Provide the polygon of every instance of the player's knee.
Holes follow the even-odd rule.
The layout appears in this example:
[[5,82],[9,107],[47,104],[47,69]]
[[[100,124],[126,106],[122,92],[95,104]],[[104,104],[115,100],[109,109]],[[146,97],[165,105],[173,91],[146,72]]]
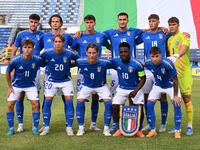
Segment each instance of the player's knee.
[[113,120],[116,122],[119,122],[119,117],[120,105],[118,104],[112,104]]
[[39,102],[38,101],[33,103],[32,104],[33,112],[39,112]]
[[191,101],[191,95],[184,95],[182,96],[185,104],[186,103],[187,103]]
[[14,111],[14,107],[15,103],[13,102],[8,102],[8,112],[13,112]]

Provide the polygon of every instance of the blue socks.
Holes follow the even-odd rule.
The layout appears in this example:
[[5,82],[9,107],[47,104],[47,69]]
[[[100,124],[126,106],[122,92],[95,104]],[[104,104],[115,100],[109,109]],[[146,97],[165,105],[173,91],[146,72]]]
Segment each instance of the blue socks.
[[76,112],[76,116],[78,123],[79,126],[83,126],[84,124],[85,110],[85,102],[79,101],[77,101]]
[[24,101],[22,100],[17,100],[16,103],[16,111],[18,122],[19,124],[23,124],[23,119],[24,105]]
[[35,112],[32,113],[33,119],[33,126],[36,128],[38,128],[40,117],[40,112],[34,113]]
[[45,124],[45,127],[48,127],[50,122],[51,114],[51,107],[52,101],[47,99],[46,98],[43,104],[43,120]]
[[9,127],[9,128],[13,128],[14,126],[14,112],[6,112],[7,120]]
[[92,122],[96,122],[98,114],[99,108],[99,104],[98,100],[92,100],[91,105],[91,114]]
[[104,126],[108,126],[109,127],[111,119],[112,111],[112,102],[111,101],[107,101],[105,102],[104,103],[105,107],[104,116]]
[[182,115],[181,106],[176,105],[175,107],[175,102],[173,102],[174,110],[175,110],[174,115],[175,131],[176,130],[180,130]]
[[155,122],[156,118],[154,108],[155,103],[151,101],[148,101],[147,104],[147,121],[149,125],[150,123],[151,130],[155,130]]
[[161,113],[162,125],[166,125],[166,123],[168,112],[168,102],[167,101],[165,102],[160,102],[161,108]]
[[69,100],[65,100],[65,109],[66,107],[65,112],[66,120],[68,127],[72,127],[74,117],[74,113],[73,100],[71,99]]

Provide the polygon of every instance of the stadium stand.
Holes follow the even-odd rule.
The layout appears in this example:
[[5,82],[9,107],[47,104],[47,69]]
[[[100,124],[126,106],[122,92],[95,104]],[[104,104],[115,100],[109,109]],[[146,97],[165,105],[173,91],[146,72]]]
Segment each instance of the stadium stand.
[[[7,44],[11,45],[13,42],[17,32],[18,31],[26,29],[30,26],[28,26],[29,15],[35,13],[40,15],[41,19],[41,24],[40,29],[46,31],[50,30],[50,26],[48,25],[48,21],[51,15],[56,14],[60,14],[63,19],[64,23],[63,25],[63,29],[67,30],[68,33],[74,34],[79,29],[82,19],[77,19],[83,17],[78,17],[80,12],[80,15],[81,14],[79,9],[83,10],[83,6],[82,6],[84,2],[83,0],[27,0],[0,0],[0,24],[2,28],[0,28],[0,61],[1,61],[3,57],[7,56],[6,49],[5,51],[6,44]],[[7,28],[8,25],[11,28]]]
[[65,24],[76,24],[77,22],[78,15],[79,9],[79,4],[80,0],[56,0],[58,1],[52,0],[44,0],[44,2],[41,2],[40,13],[39,13],[42,19],[42,27],[45,28],[49,28],[48,21],[51,15],[55,14],[59,14],[62,17]]
[[9,39],[12,29],[11,27],[0,27],[0,61],[2,61],[2,60],[6,55],[6,50],[5,49],[8,43],[8,39]]
[[190,49],[190,61],[191,61],[193,66],[199,66],[200,58],[200,49]]

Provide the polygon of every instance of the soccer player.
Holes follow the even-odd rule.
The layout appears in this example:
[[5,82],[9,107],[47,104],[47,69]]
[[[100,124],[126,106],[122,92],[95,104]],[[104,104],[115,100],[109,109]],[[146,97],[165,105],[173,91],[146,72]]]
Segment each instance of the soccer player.
[[71,60],[76,60],[78,57],[78,55],[70,50],[64,48],[65,40],[65,38],[61,35],[55,35],[53,39],[53,43],[55,48],[44,51],[41,55],[41,58],[48,64],[49,72],[48,81],[46,81],[45,86],[45,99],[43,108],[42,113],[43,111],[43,120],[45,124],[45,127],[41,133],[40,136],[44,136],[48,134],[50,129],[49,128],[50,121],[51,115],[51,106],[53,99],[55,95],[59,89],[63,91],[62,92],[65,98],[65,103],[66,112],[65,110],[66,121],[68,125],[66,131],[68,136],[73,136],[74,134],[73,135],[72,125],[74,116],[73,97],[74,93],[73,84],[70,73],[70,70]]
[[[144,32],[149,30],[147,29],[141,29],[131,28],[127,28],[127,25],[129,21],[128,18],[128,14],[124,12],[122,12],[118,14],[118,25],[119,25],[118,29],[111,29],[104,31],[104,33],[111,43],[111,46],[112,58],[120,56],[119,55],[119,44],[123,42],[125,42],[129,43],[130,47],[130,52],[131,58],[135,58],[136,54],[136,49],[135,38],[143,33]],[[116,70],[112,69],[111,71],[111,75],[110,90],[113,95],[118,85],[118,78]],[[110,129],[110,131],[114,131],[116,130],[115,126],[115,122],[113,120],[113,125]]]
[[154,110],[154,106],[157,100],[161,98],[161,94],[164,93],[169,95],[171,99],[171,101],[174,107],[174,114],[175,134],[175,138],[181,138],[180,129],[182,115],[181,108],[181,104],[180,93],[178,93],[178,81],[176,69],[172,61],[166,58],[162,58],[161,55],[161,51],[159,47],[152,47],[150,50],[150,60],[145,61],[145,67],[149,69],[153,74],[155,79],[155,82],[149,95],[147,105],[147,117],[148,121],[150,124],[151,130],[146,137],[150,137],[157,136],[157,134],[155,126],[155,121],[156,119]]
[[[42,64],[42,61],[40,57],[31,54],[34,50],[34,43],[33,41],[29,39],[25,39],[22,43],[23,47],[22,46],[23,53],[13,57],[7,68],[6,75],[7,81],[9,86],[8,93],[8,108],[6,113],[8,122],[9,128],[7,135],[11,135],[14,134],[14,106],[19,97],[21,92],[25,92],[32,105],[33,125],[33,134],[35,135],[39,135],[38,128],[39,121],[40,117],[39,104],[39,100],[38,91],[34,81],[37,74],[38,69],[40,69],[40,65]],[[11,73],[14,69],[15,70],[13,79],[11,84]]]
[[[134,105],[140,105],[142,109],[143,109],[144,99],[143,93],[141,89],[145,82],[146,78],[143,65],[138,61],[135,59],[131,58],[130,53],[130,45],[126,42],[122,42],[119,46],[119,51],[120,57],[113,58],[112,60],[113,68],[117,70],[119,82],[119,86],[117,87],[116,92],[114,96],[112,105],[113,115],[114,120],[116,123],[117,130],[113,136],[118,136],[122,134],[120,130],[119,129],[119,115],[120,105],[124,105],[127,97],[129,97],[132,101]],[[140,137],[145,137],[141,130],[143,126],[140,126],[138,133],[137,131],[137,136]],[[144,115],[143,114],[143,110],[141,112],[141,118],[140,122],[143,122]]]
[[[168,40],[168,49],[170,53],[170,58],[174,63],[178,73],[178,81],[180,88],[181,94],[185,104],[187,116],[187,119],[188,123],[186,135],[192,135],[193,133],[192,125],[193,121],[193,106],[191,100],[191,93],[192,83],[193,81],[191,69],[189,57],[190,55],[190,39],[186,37],[184,37],[182,32],[179,31],[179,19],[175,17],[171,17],[168,21],[169,28],[172,35]],[[175,131],[173,130],[169,133],[173,133]]]
[[[144,43],[144,60],[150,59],[150,51],[151,47],[156,46],[160,48],[161,50],[161,54],[162,58],[165,57],[166,57],[167,39],[171,36],[171,33],[167,35],[165,35],[163,31],[158,28],[160,22],[159,20],[159,16],[156,14],[151,14],[148,18],[149,23],[150,31],[145,32],[141,35],[135,39],[137,40],[135,41],[137,45],[143,43]],[[146,81],[145,84],[142,89],[144,93],[145,103],[145,111],[147,117],[147,105],[148,96],[151,90],[154,83],[154,79],[153,75],[149,69],[145,68],[146,77]],[[165,132],[166,130],[166,123],[168,111],[168,104],[166,94],[164,94],[160,97],[163,98],[160,100],[161,108],[161,113],[162,121],[161,126],[159,130],[159,132]],[[147,126],[143,128],[143,131],[151,129],[149,123]]]
[[[48,23],[49,23],[50,27],[51,27],[51,31],[47,33],[44,34],[42,38],[42,40],[44,44],[44,50],[51,49],[49,48],[54,48],[53,39],[55,35],[60,35],[64,36],[65,40],[64,46],[62,47],[67,48],[72,45],[73,39],[70,34],[63,32],[65,31],[61,28],[63,24],[63,21],[61,16],[57,14],[55,14],[51,16]],[[45,81],[46,81],[49,74],[48,67],[48,65],[45,69],[44,82],[44,88],[45,86]],[[62,97],[63,102],[65,102],[65,98],[61,91],[59,89],[58,94],[63,96]],[[39,131],[42,132],[44,128],[44,122],[43,125]],[[66,109],[64,106],[64,111],[66,111]],[[44,91],[46,89],[43,89],[43,93]],[[67,132],[67,128],[66,126],[66,130]],[[43,103],[44,105],[44,100]],[[67,127],[67,122],[66,125]]]
[[[84,24],[86,28],[86,31],[82,33],[82,34],[80,38],[75,38],[71,47],[74,50],[78,50],[78,54],[79,54],[81,58],[87,57],[86,53],[87,45],[90,43],[95,43],[98,45],[98,49],[99,53],[98,52],[98,57],[101,57],[102,50],[102,46],[104,46],[110,49],[110,46],[107,40],[106,39],[104,34],[96,31],[95,30],[94,28],[96,24],[96,20],[94,16],[92,15],[88,15],[84,17]],[[98,95],[93,93],[92,95],[91,110],[91,119],[92,121],[90,127],[91,130],[100,131],[102,130],[98,128],[96,124],[96,122],[98,114],[99,106],[98,99],[99,99]],[[79,70],[77,77],[76,89],[77,93],[81,85],[81,83],[83,79],[83,75],[81,74],[81,70]]]
[[104,129],[103,134],[106,136],[111,136],[110,132],[109,131],[109,126],[111,118],[111,105],[112,105],[110,92],[106,83],[106,70],[111,68],[112,66],[111,62],[108,61],[103,59],[98,58],[99,53],[98,49],[98,45],[94,43],[89,43],[91,44],[88,44],[86,53],[88,57],[86,58],[82,58],[78,59],[76,63],[79,68],[81,68],[81,69],[83,76],[83,81],[78,93],[77,98],[76,115],[79,127],[79,129],[76,135],[79,136],[85,135],[83,134],[85,133],[84,126],[85,104],[85,100],[94,92],[98,94],[101,99],[103,99],[105,107],[104,116]]
[[[22,55],[23,51],[22,49],[23,45],[23,43],[22,45],[24,39],[30,39],[34,41],[35,45],[33,53],[33,55],[35,55],[39,56],[40,54],[40,52],[43,48],[43,43],[41,40],[42,35],[45,34],[41,31],[38,31],[37,28],[39,27],[40,23],[40,19],[39,15],[35,14],[31,14],[29,17],[29,29],[24,31],[19,32],[15,40],[14,46],[12,50],[11,57],[11,58],[16,55],[17,50],[20,46],[20,52]],[[19,98],[16,102],[16,110],[18,122],[18,127],[17,132],[22,132],[24,131],[23,118],[24,106],[23,101],[24,97],[24,93],[23,91]],[[38,91],[39,92],[41,88],[40,74],[40,70],[39,69],[35,80]]]

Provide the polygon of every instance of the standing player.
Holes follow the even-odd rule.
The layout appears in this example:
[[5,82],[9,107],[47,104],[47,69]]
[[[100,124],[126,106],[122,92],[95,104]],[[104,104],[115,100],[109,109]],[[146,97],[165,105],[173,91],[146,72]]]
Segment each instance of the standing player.
[[[160,21],[159,20],[159,16],[156,14],[151,14],[148,18],[149,23],[150,31],[145,32],[140,35],[140,36],[136,38],[136,44],[139,44],[144,43],[144,60],[150,59],[150,51],[151,47],[156,46],[160,48],[161,50],[161,54],[162,58],[165,57],[166,57],[167,39],[171,36],[171,34],[165,35],[163,31],[160,30],[158,26],[159,26]],[[146,78],[147,76],[145,84],[142,89],[144,93],[145,103],[145,111],[147,117],[147,105],[148,96],[151,90],[154,83],[154,79],[153,75],[149,69],[145,68]],[[168,111],[168,104],[166,94],[164,94],[160,97],[162,98],[160,102],[161,106],[161,112],[162,122],[159,132],[165,132],[166,130],[166,123]],[[143,130],[147,130],[150,129],[150,125],[148,124],[147,126],[143,128]]]
[[[119,115],[120,105],[124,105],[127,97],[129,97],[135,105],[141,105],[142,110],[141,111],[141,118],[140,122],[143,122],[144,114],[143,116],[143,111],[144,97],[141,89],[145,82],[146,78],[143,65],[138,61],[137,60],[130,57],[130,46],[127,42],[124,42],[120,43],[119,48],[120,58],[118,57],[112,59],[113,68],[117,70],[119,82],[119,86],[117,87],[116,92],[114,96],[112,106],[113,114],[113,118],[116,123],[117,130],[113,136],[118,136],[122,134],[120,130],[119,129]],[[140,126],[138,133],[137,131],[137,136],[141,137],[145,137],[141,130],[143,126]]]
[[73,136],[74,134],[73,133],[72,126],[74,115],[73,98],[74,92],[73,87],[73,83],[71,78],[70,71],[71,60],[76,60],[78,57],[78,55],[71,51],[63,48],[63,47],[65,43],[65,38],[61,35],[55,35],[53,39],[53,43],[55,48],[47,50],[42,53],[41,58],[48,64],[49,72],[48,81],[46,81],[45,86],[45,99],[43,109],[43,120],[45,124],[45,127],[40,135],[43,136],[47,135],[49,132],[49,127],[51,115],[51,105],[54,97],[57,92],[57,90],[62,90],[62,92],[65,98],[65,103],[66,112],[65,110],[66,121],[68,125],[66,131],[68,136]]
[[78,136],[82,136],[85,132],[84,125],[85,105],[85,100],[94,92],[98,94],[101,99],[103,99],[105,105],[104,118],[104,129],[103,134],[106,136],[111,136],[110,131],[109,133],[109,128],[111,117],[111,105],[112,105],[110,92],[106,83],[106,70],[111,68],[112,66],[111,62],[98,58],[99,51],[98,50],[98,45],[94,43],[89,43],[91,44],[88,44],[86,53],[88,57],[86,58],[82,58],[77,60],[77,66],[82,69],[81,70],[83,75],[83,82],[79,90],[77,98],[76,115],[79,127],[79,129],[76,135]]
[[149,124],[150,122],[151,130],[146,137],[150,137],[157,136],[155,125],[155,121],[156,119],[154,110],[154,106],[157,100],[161,98],[161,94],[164,93],[169,95],[171,99],[172,103],[174,107],[174,114],[175,134],[175,138],[181,138],[180,132],[181,118],[182,118],[181,105],[180,92],[178,95],[178,84],[177,73],[174,65],[169,59],[161,57],[161,51],[159,47],[152,47],[150,50],[150,59],[152,60],[147,60],[145,63],[145,67],[146,67],[153,73],[155,80],[155,82],[149,95],[147,105],[147,117]]
[[[42,43],[41,38],[43,34],[43,32],[41,31],[37,31],[37,29],[40,24],[40,19],[39,15],[35,14],[31,14],[29,17],[29,29],[21,32],[17,35],[16,40],[15,38],[14,48],[12,49],[11,58],[16,55],[17,50],[20,46],[20,52],[22,55],[23,51],[22,49],[23,45],[23,43],[22,45],[24,39],[30,39],[34,41],[35,45],[34,49],[33,54],[39,56],[40,54],[40,52],[43,48],[43,41]],[[24,97],[24,93],[23,91],[19,98],[16,102],[16,110],[18,122],[18,127],[17,132],[22,132],[24,131],[23,118],[24,106],[23,101]],[[39,69],[35,80],[38,91],[40,91],[41,87],[40,76],[40,71]]]
[[[129,21],[128,18],[128,14],[123,12],[122,12],[118,14],[118,22],[119,28],[117,29],[111,29],[104,31],[104,32],[106,36],[110,41],[111,42],[111,46],[112,58],[120,56],[119,55],[119,44],[123,42],[125,42],[129,43],[130,47],[130,54],[131,58],[135,58],[136,54],[136,51],[135,38],[143,33],[144,32],[149,30],[144,29],[144,30],[133,28],[127,28],[127,25]],[[116,89],[118,85],[118,78],[117,73],[113,68],[111,71],[111,81],[110,90],[113,95]],[[116,130],[115,126],[115,122],[113,120],[113,125],[110,130],[111,131],[112,131]]]
[[[49,22],[48,22],[51,28],[51,32],[45,33],[42,38],[42,40],[44,44],[44,49],[46,50],[52,48],[54,48],[53,39],[55,35],[60,35],[64,36],[65,39],[64,48],[67,48],[72,45],[73,39],[70,34],[64,32],[63,28],[62,30],[61,28],[63,24],[63,21],[61,16],[57,14],[50,16]],[[47,81],[47,77],[49,74],[48,69],[48,65],[45,69],[44,82],[44,86],[45,84],[46,79]],[[59,95],[62,95],[62,99],[64,103],[65,102],[65,98],[61,91],[58,91]],[[40,132],[43,131],[44,127],[44,122],[43,125],[40,130]],[[66,109],[64,106],[64,111],[66,111]],[[44,100],[43,103],[44,105]],[[67,122],[66,125],[67,126]],[[67,127],[66,128],[67,131]]]
[[[170,31],[172,34],[172,35],[168,40],[168,48],[170,53],[171,59],[174,63],[178,73],[178,78],[181,94],[185,104],[187,116],[187,119],[188,123],[186,135],[192,135],[193,133],[192,125],[193,121],[193,106],[191,100],[191,92],[192,84],[193,80],[192,75],[190,64],[189,55],[190,57],[190,39],[183,36],[183,32],[182,34],[179,30],[179,19],[175,17],[171,17],[168,21]],[[175,131],[173,130],[169,133],[173,133]]]
[[[14,107],[15,103],[20,95],[21,92],[25,92],[32,105],[33,125],[33,134],[35,135],[39,135],[38,128],[39,121],[40,117],[39,104],[39,100],[38,91],[34,81],[37,74],[38,69],[40,69],[41,62],[42,62],[40,57],[31,54],[34,50],[34,43],[33,41],[29,39],[25,39],[22,43],[23,47],[22,46],[23,54],[18,55],[12,59],[8,66],[6,74],[7,81],[9,86],[8,93],[8,107],[6,115],[7,115],[7,119],[9,127],[9,129],[6,135],[10,135],[14,134]],[[11,84],[11,73],[14,69],[15,70],[13,79]]]
[[[92,15],[86,15],[84,19],[84,24],[86,28],[86,31],[82,33],[81,37],[79,38],[74,38],[73,44],[72,44],[71,48],[75,50],[78,50],[78,54],[79,54],[81,58],[83,58],[87,56],[86,53],[87,45],[90,43],[96,43],[98,46],[98,50],[99,52],[98,57],[101,57],[102,50],[102,46],[106,46],[109,50],[110,48],[108,41],[106,39],[104,34],[96,31],[95,30],[94,28],[96,24],[96,20],[94,16]],[[90,127],[91,130],[101,131],[102,130],[98,128],[96,124],[97,117],[98,115],[99,105],[98,100],[99,98],[97,94],[92,94],[92,98],[91,109],[92,113],[91,117],[92,121]],[[76,92],[80,88],[82,80],[83,80],[83,75],[81,74],[81,70],[79,70],[77,77]]]

